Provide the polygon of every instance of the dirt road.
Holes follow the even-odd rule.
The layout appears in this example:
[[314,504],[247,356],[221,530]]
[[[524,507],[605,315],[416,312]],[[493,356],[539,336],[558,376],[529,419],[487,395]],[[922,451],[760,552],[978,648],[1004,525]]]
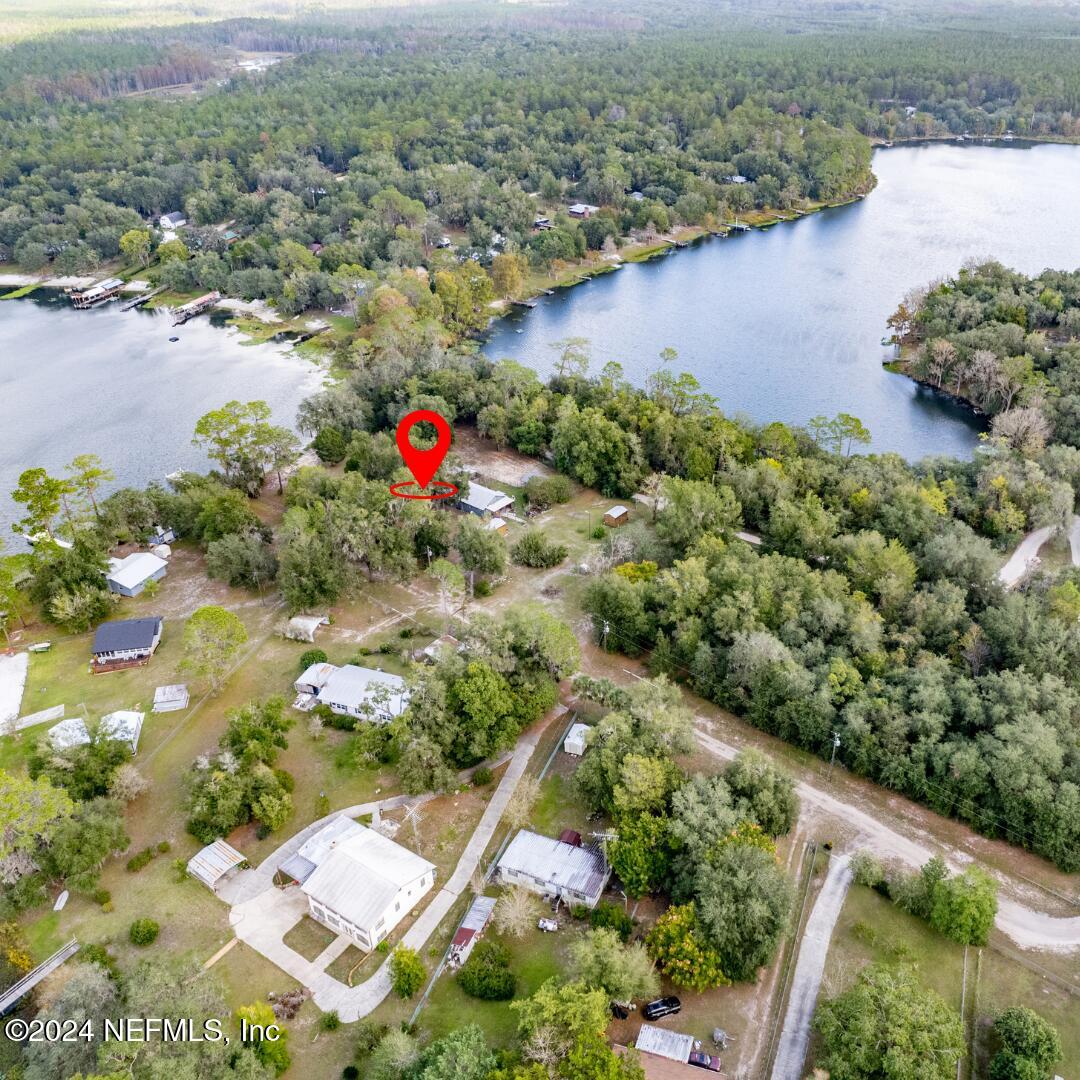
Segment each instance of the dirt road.
[[[852,805],[805,781],[799,781],[795,787],[804,807],[840,824],[852,839],[845,844],[852,851],[867,847],[884,860],[898,860],[915,867],[920,866],[935,854],[941,854],[953,869],[962,869],[970,860],[945,847],[932,849]],[[1009,895],[1007,891],[1013,883],[1006,876],[996,873],[1002,885],[996,922],[997,927],[1020,948],[1068,953],[1080,950],[1080,917],[1055,917],[1033,909]],[[735,757],[735,748],[714,738],[699,726],[697,736],[700,745],[714,755],[729,760]]]

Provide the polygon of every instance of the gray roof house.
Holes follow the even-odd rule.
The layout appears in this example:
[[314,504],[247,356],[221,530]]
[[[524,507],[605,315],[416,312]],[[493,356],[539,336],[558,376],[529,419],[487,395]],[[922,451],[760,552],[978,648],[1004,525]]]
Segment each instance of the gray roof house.
[[161,229],[168,231],[174,230],[185,225],[187,221],[183,212],[177,211],[161,215],[159,222]]
[[513,507],[514,499],[503,492],[486,487],[474,481],[469,481],[465,491],[458,499],[458,504],[461,509],[478,516],[485,517],[498,514],[502,511]]
[[611,875],[611,869],[599,848],[595,846],[577,846],[525,830],[520,830],[497,862],[497,876],[504,884],[519,885],[545,896],[557,896],[569,905],[582,904],[590,908],[596,906]]
[[161,639],[163,620],[160,616],[114,621],[101,624],[96,631],[92,648],[94,665],[101,669],[135,663],[148,659],[156,649]]
[[436,867],[415,853],[344,815],[340,815],[313,835],[279,867],[280,872],[298,883],[307,896],[312,917],[335,932],[346,936],[360,948],[369,951],[384,939],[434,885]]
[[110,591],[128,597],[138,596],[150,581],[159,581],[165,577],[168,565],[164,558],[149,552],[135,552],[122,559],[110,559],[110,568],[106,575],[106,582]]
[[293,684],[298,696],[293,706],[306,712],[320,704],[328,706],[333,712],[379,723],[386,723],[403,712],[409,701],[409,692],[404,679],[394,674],[352,665],[338,666],[327,663],[316,663],[308,667]]

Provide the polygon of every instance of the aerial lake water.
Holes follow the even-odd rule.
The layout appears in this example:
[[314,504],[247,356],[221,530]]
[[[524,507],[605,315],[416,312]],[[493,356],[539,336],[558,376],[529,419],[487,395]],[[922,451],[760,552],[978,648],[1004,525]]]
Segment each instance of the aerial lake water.
[[[874,450],[893,450],[913,459],[932,453],[970,456],[983,425],[974,414],[946,397],[882,369],[884,321],[908,289],[954,271],[970,256],[993,256],[1023,272],[1080,265],[1080,146],[960,145],[938,143],[881,150],[873,158],[879,186],[864,200],[791,223],[726,239],[713,239],[649,263],[635,264],[541,300],[535,310],[520,310],[495,324],[484,347],[489,356],[513,358],[547,374],[555,354],[549,343],[575,335],[591,340],[594,372],[611,359],[622,363],[628,378],[639,384],[656,368],[663,347],[679,350],[673,371],[691,371],[728,414],[801,423],[818,414],[854,413],[871,429]],[[198,416],[230,399],[269,401],[277,423],[292,423],[299,400],[320,385],[321,372],[285,347],[245,345],[242,336],[200,317],[174,330],[166,313],[120,311],[117,305],[77,313],[61,295],[44,293],[29,299],[0,302],[0,537],[17,547],[9,527],[20,509],[7,498],[23,468],[41,465],[57,476],[78,453],[95,452],[116,472],[119,483],[141,485],[181,468],[206,468],[206,456],[189,441]]]
[[864,200],[769,229],[704,242],[647,263],[634,264],[542,299],[534,310],[519,309],[495,325],[483,350],[493,358],[509,357],[547,374],[556,355],[550,343],[572,336],[590,339],[593,373],[610,360],[621,362],[627,378],[638,385],[659,366],[658,353],[669,345],[680,354],[670,370],[691,372],[727,414],[799,424],[818,414],[854,413],[870,428],[873,450],[898,452],[913,460],[933,452],[969,457],[984,426],[972,412],[939,393],[883,369],[885,321],[909,288],[955,272],[969,256],[991,256],[1023,272],[1080,267],[1080,146],[934,143],[879,150],[872,163],[879,185]]
[[322,375],[314,365],[281,345],[247,345],[237,330],[215,326],[204,316],[174,328],[167,312],[140,311],[122,312],[116,303],[95,310],[77,311],[59,293],[41,293],[39,297],[0,302],[0,535],[9,551],[22,546],[10,529],[22,510],[7,497],[23,469],[40,465],[54,475],[64,475],[64,466],[80,453],[96,453],[114,470],[120,483],[141,486],[178,469],[206,469],[209,463],[203,451],[190,442],[195,423],[202,414],[231,400],[264,399],[272,407],[276,423],[292,426],[300,399],[320,386]]

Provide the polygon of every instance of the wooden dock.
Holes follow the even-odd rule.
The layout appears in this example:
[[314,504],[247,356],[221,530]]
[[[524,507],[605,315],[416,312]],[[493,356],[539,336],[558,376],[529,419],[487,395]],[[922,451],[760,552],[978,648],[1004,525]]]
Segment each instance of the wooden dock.
[[59,950],[28,973],[10,987],[0,993],[0,1016],[4,1015],[12,1009],[22,997],[36,986],[39,982],[61,966],[78,951],[79,945],[77,940],[73,938]]
[[173,326],[180,325],[192,318],[212,308],[221,298],[221,293],[215,290],[173,310]]
[[165,291],[164,285],[153,290],[148,291],[122,303],[120,310],[125,312],[141,306],[154,297]]
[[537,302],[534,300],[515,300],[510,300],[512,306],[522,307],[532,309],[537,306]]

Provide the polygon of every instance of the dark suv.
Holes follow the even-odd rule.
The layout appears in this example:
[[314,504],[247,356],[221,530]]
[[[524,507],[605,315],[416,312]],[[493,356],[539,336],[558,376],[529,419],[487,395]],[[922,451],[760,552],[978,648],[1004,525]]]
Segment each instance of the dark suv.
[[644,1019],[650,1021],[656,1020],[679,1012],[681,1008],[681,1000],[677,997],[672,996],[654,1000],[643,1007],[642,1014]]

